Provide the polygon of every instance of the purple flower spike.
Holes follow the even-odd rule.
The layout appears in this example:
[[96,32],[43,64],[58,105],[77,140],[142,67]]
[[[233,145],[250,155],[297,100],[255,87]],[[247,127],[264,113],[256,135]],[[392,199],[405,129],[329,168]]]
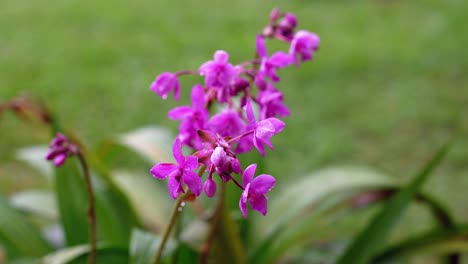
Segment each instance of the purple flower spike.
[[59,167],[65,163],[67,157],[74,155],[78,153],[78,147],[73,144],[68,140],[66,136],[61,133],[57,133],[55,138],[51,142],[49,146],[49,150],[46,155],[46,160],[53,162],[56,167]]
[[173,146],[173,155],[177,163],[178,164],[166,163],[159,163],[152,167],[151,172],[155,178],[164,179],[169,177],[168,184],[168,189],[170,194],[173,199],[177,198],[178,194],[184,192],[183,185],[185,183],[193,194],[199,196],[202,190],[202,182],[197,173],[193,172],[198,166],[198,158],[194,156],[190,156],[184,157],[181,150],[182,145],[179,139],[176,140]]
[[273,176],[265,174],[260,175],[254,178],[257,165],[253,164],[246,168],[246,169],[242,175],[242,179],[244,190],[242,194],[239,202],[239,206],[244,218],[247,218],[248,211],[247,208],[247,202],[249,202],[253,210],[255,210],[261,213],[265,216],[267,212],[267,198],[265,194],[269,192],[274,186],[276,182],[275,178]]
[[297,65],[297,57],[300,57],[301,61],[305,61],[313,59],[313,53],[318,50],[320,42],[319,36],[313,33],[304,30],[300,30],[295,34],[290,47],[289,53],[294,59]]
[[249,100],[246,107],[246,111],[247,117],[249,121],[249,124],[254,124],[253,139],[253,144],[257,149],[263,157],[265,155],[264,144],[268,146],[270,149],[274,149],[270,139],[273,135],[277,134],[283,130],[285,126],[284,122],[278,119],[273,117],[269,118],[256,122],[251,103]]
[[169,72],[164,72],[156,77],[155,81],[151,84],[150,89],[150,90],[154,92],[164,99],[167,99],[169,93],[172,89],[174,92],[174,97],[178,102],[180,95],[180,84],[178,80],[177,75]]

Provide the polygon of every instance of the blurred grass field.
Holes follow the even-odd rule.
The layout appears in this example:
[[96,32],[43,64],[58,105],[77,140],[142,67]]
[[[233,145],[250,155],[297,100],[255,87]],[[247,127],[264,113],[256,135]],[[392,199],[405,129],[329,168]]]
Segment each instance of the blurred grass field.
[[[292,114],[283,133],[275,138],[275,151],[267,153],[267,171],[278,178],[281,184],[317,168],[339,164],[352,164],[373,167],[396,177],[406,178],[414,174],[452,133],[460,121],[464,122],[465,130],[446,160],[426,187],[449,206],[459,219],[468,219],[468,205],[465,201],[468,188],[468,137],[466,119],[468,112],[468,14],[468,2],[463,0],[423,1],[376,0],[372,1],[220,1],[117,1],[110,2],[81,0],[45,1],[8,0],[0,2],[0,100],[4,101],[26,92],[38,97],[47,103],[67,127],[72,128],[88,144],[96,143],[110,136],[150,124],[169,126],[176,132],[177,124],[166,119],[166,112],[176,104],[170,100],[164,101],[149,91],[149,85],[159,72],[197,68],[219,48],[229,52],[234,63],[252,58],[255,36],[267,22],[269,13],[274,6],[297,14],[300,26],[321,35],[321,48],[313,62],[281,71],[282,81],[278,88],[283,90]],[[48,143],[47,130],[17,120],[11,115],[3,115],[0,120],[0,191],[7,192],[37,184],[33,171],[14,161],[14,149],[31,144]],[[187,78],[184,83],[186,89],[194,79]]]

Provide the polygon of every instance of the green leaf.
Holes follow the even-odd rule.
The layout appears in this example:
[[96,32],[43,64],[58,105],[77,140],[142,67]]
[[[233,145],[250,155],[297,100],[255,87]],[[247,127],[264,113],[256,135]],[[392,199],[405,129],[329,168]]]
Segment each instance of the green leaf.
[[[127,197],[111,179],[101,167],[100,170],[101,174],[92,174],[92,180],[96,201],[96,213],[98,233],[99,240],[114,245],[128,245],[130,238],[132,228],[139,226],[139,221]],[[57,169],[56,182],[57,201],[58,201],[62,223],[64,227],[66,241],[68,246],[83,244],[88,242],[88,222],[87,217],[88,199],[88,195],[85,189],[83,177],[78,167],[78,161],[74,158],[69,158],[63,166]]]
[[25,218],[22,214],[12,207],[6,199],[0,196],[0,244],[2,244],[7,252],[9,260],[18,257],[36,257],[44,255],[51,250],[49,244],[44,240],[39,231],[34,225]]
[[88,196],[85,190],[85,184],[81,172],[79,163],[76,157],[70,157],[62,166],[55,169],[55,190],[57,202],[59,210],[60,218],[64,231],[66,245],[71,246],[85,244],[88,242],[88,219],[87,221]]
[[116,183],[123,191],[135,207],[136,212],[146,225],[154,227],[159,230],[163,229],[168,221],[173,202],[168,193],[167,188],[163,187],[149,175],[145,175],[119,170],[112,173]]
[[468,225],[463,225],[448,229],[443,227],[439,227],[423,234],[392,245],[373,258],[372,263],[382,263],[391,261],[416,254],[443,254],[461,252],[468,252],[468,241],[465,239],[468,234]]
[[343,255],[339,259],[337,263],[340,264],[353,264],[368,263],[373,256],[386,240],[388,234],[403,212],[408,205],[416,196],[425,181],[445,156],[449,149],[451,143],[446,143],[438,152],[408,185],[390,199],[380,213],[379,213],[373,218],[368,226],[362,231],[345,251]]
[[[42,263],[53,264],[83,264],[87,263],[87,261],[89,250],[89,245],[79,245],[72,247],[66,248],[56,252],[50,254],[42,258]],[[97,250],[96,263],[100,263],[125,264],[129,263],[129,257],[127,248],[123,247],[119,247],[104,245],[100,245]]]
[[107,178],[94,176],[93,179],[93,183],[96,199],[97,220],[98,226],[98,233],[101,240],[113,245],[128,245],[130,241],[131,231],[134,227],[140,226],[139,221],[134,210],[125,194],[115,185],[108,180]]
[[36,146],[30,146],[21,148],[16,151],[16,159],[17,159],[26,163],[32,167],[40,172],[40,174],[47,178],[49,180],[51,180],[53,176],[53,169],[51,164],[45,158],[48,148],[46,145],[38,145]]
[[[155,235],[138,229],[133,229],[132,236],[130,246],[130,263],[135,264],[145,264],[152,263],[158,249],[161,240],[160,236]],[[167,243],[163,253],[163,257],[167,256],[173,252],[175,248],[175,243],[170,239]]]
[[[269,204],[269,211],[266,217],[260,216],[253,216],[258,220],[253,222],[252,230],[256,230],[257,243],[253,241],[255,246],[250,255],[250,262],[255,263],[274,261],[276,257],[280,256],[295,244],[293,239],[291,243],[282,243],[281,238],[291,240],[291,236],[285,233],[299,233],[298,230],[309,229],[315,222],[311,220],[307,221],[301,219],[311,219],[328,208],[329,208],[345,198],[340,196],[339,199],[327,199],[324,203],[324,198],[329,196],[353,191],[364,190],[380,187],[396,186],[395,180],[391,178],[366,168],[348,167],[334,167],[332,168],[324,169],[300,178],[295,182],[287,186],[281,187],[282,191],[278,194],[271,193]],[[299,220],[302,224],[297,224]]]
[[[170,131],[163,127],[155,126],[146,126],[116,137],[115,139],[108,142],[105,147],[106,148],[113,144],[118,144],[126,147],[137,153],[151,164],[159,162],[172,160],[172,145],[174,138]],[[104,144],[101,148],[104,148]]]
[[40,190],[28,190],[26,191],[18,192],[11,196],[10,199],[12,205],[19,210],[35,214],[44,217],[48,219],[54,220],[58,218],[57,206],[54,198],[54,194],[51,192]]

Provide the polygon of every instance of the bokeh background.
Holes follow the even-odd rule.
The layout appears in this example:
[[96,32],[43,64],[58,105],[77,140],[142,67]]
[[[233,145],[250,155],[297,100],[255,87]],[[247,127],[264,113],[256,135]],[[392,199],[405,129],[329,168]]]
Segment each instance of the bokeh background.
[[[283,81],[279,86],[292,113],[286,120],[287,128],[274,139],[275,150],[267,154],[265,171],[277,177],[282,184],[319,168],[336,165],[357,165],[371,167],[395,177],[409,179],[432,155],[460,124],[466,128],[445,161],[424,187],[449,206],[460,221],[468,219],[467,191],[468,187],[468,140],[466,116],[468,112],[468,0],[443,0],[404,1],[398,0],[310,1],[162,1],[111,1],[65,0],[55,1],[7,0],[0,3],[0,100],[4,101],[25,93],[41,98],[58,116],[67,127],[74,129],[77,135],[90,145],[116,134],[150,124],[169,126],[175,133],[178,124],[167,119],[165,113],[176,104],[171,100],[164,101],[149,91],[149,85],[160,72],[196,68],[211,57],[215,50],[222,49],[228,51],[234,64],[252,58],[256,35],[268,21],[269,13],[274,6],[295,13],[299,20],[299,27],[315,32],[321,37],[321,47],[313,62],[279,71]],[[26,124],[8,113],[0,118],[0,191],[6,193],[41,184],[34,171],[14,159],[15,149],[26,145],[47,143],[48,131],[39,125]],[[183,96],[187,96],[190,85],[199,79],[189,77],[184,80]]]

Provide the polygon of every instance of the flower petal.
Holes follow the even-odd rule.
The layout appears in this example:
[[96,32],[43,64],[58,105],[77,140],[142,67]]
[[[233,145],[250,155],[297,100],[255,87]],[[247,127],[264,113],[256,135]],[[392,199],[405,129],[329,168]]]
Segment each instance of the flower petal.
[[247,117],[249,124],[255,124],[256,120],[255,121],[255,116],[253,110],[252,105],[250,100],[248,100],[246,105],[246,109],[245,109]]
[[186,170],[193,170],[197,168],[198,166],[198,157],[191,155],[186,157],[185,156],[185,161],[183,167]]
[[218,62],[216,63],[220,63],[224,64],[228,62],[229,56],[227,52],[222,50],[217,50],[214,54],[214,61]]
[[282,121],[276,118],[267,118],[269,119],[264,120],[269,122],[273,125],[275,133],[276,134],[280,132],[284,129],[285,125],[286,124]]
[[173,120],[178,120],[186,118],[188,116],[193,113],[193,110],[188,106],[179,106],[181,107],[176,107],[172,109],[168,112],[168,117]]
[[251,183],[251,189],[252,189],[262,194],[264,194],[270,191],[274,186],[276,182],[276,180],[273,176],[266,174],[261,174],[253,179]]
[[267,199],[265,195],[256,193],[249,198],[249,202],[251,205],[253,210],[255,210],[261,213],[265,216],[267,212]]
[[164,179],[168,177],[173,172],[178,170],[178,166],[174,164],[170,163],[159,163],[157,164],[151,168],[150,172],[152,173],[154,177],[160,179]]
[[170,194],[171,198],[175,200],[177,197],[179,193],[183,191],[183,189],[181,189],[181,184],[177,179],[176,177],[169,177],[168,184],[168,190]]
[[201,194],[202,188],[202,181],[200,177],[195,173],[191,171],[186,171],[188,170],[184,171],[183,178],[184,183],[187,184],[187,185],[191,192],[198,196]]
[[259,152],[262,156],[265,156],[265,152],[264,148],[263,143],[261,140],[256,137],[253,137],[253,144],[254,146]]
[[256,46],[257,52],[260,58],[263,58],[267,56],[267,51],[264,39],[262,36],[263,35],[258,35],[256,41]]
[[54,162],[53,160],[55,166],[58,167],[64,164],[65,161],[67,156],[67,155],[63,153],[58,155],[54,158]]
[[198,84],[192,88],[191,96],[191,100],[193,108],[198,110],[200,109],[204,109],[205,107],[205,94],[202,86]]
[[213,152],[210,159],[213,164],[215,167],[223,169],[225,167],[228,162],[228,158],[226,153],[222,147],[216,147]]
[[242,175],[242,181],[244,186],[247,186],[252,180],[256,170],[257,166],[256,164],[251,164],[245,169]]
[[244,218],[247,218],[248,212],[247,208],[247,204],[245,200],[244,202],[242,198],[239,201],[239,207],[241,211]]
[[173,150],[173,155],[178,164],[181,165],[185,163],[185,159],[182,153],[182,144],[179,138],[176,138],[176,139],[173,145],[172,152]]

